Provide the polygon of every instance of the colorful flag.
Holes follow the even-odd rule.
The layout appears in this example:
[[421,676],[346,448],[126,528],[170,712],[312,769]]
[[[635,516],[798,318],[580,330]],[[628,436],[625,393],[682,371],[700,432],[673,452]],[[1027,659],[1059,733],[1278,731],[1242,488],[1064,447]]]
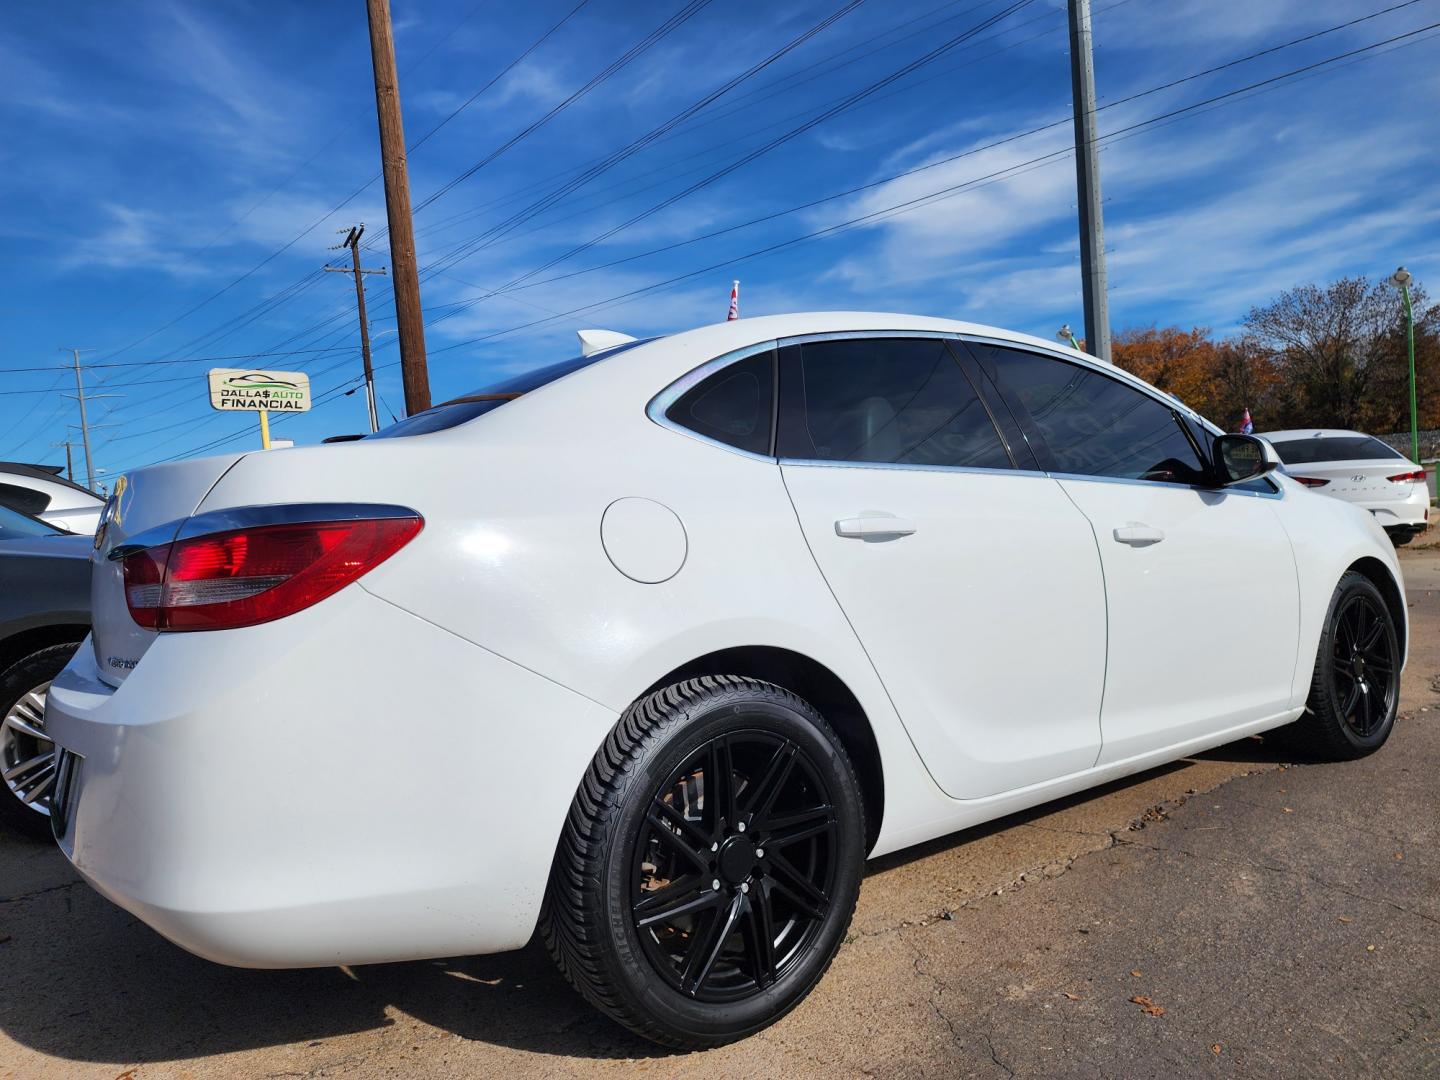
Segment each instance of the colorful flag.
[[726,321],[732,321],[738,319],[738,301],[739,281],[735,279],[732,283],[732,290],[730,296],[728,312]]
[[1248,435],[1253,433],[1254,426],[1250,412],[1247,407],[1243,414],[1240,427],[1240,433]]

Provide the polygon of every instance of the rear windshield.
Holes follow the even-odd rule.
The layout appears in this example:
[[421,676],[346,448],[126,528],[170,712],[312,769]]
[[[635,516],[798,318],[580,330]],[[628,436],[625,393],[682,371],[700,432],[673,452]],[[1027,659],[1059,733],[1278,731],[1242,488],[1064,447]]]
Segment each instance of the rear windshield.
[[53,527],[46,523],[17,512],[0,505],[0,540],[7,540],[54,535],[62,531]]
[[638,339],[592,355],[575,357],[503,379],[471,391],[416,414],[366,437],[370,439],[396,438],[425,434],[451,428],[476,418],[518,397],[599,361],[612,357],[646,342]]
[[1287,465],[1308,464],[1339,461],[1404,459],[1402,455],[1378,439],[1364,435],[1348,435],[1344,436],[1315,436],[1271,442],[1282,460]]

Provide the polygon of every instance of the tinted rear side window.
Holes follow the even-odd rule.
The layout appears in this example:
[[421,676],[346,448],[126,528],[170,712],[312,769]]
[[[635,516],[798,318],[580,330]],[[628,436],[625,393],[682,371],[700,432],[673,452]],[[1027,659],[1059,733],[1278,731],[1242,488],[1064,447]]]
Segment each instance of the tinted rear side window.
[[708,438],[757,454],[769,455],[771,451],[772,421],[774,405],[775,353],[767,351],[735,362],[710,375],[681,396],[665,413],[668,420]]
[[1289,465],[1358,460],[1404,460],[1404,456],[1379,440],[1365,435],[1348,436],[1318,436],[1271,442],[1283,462]]
[[0,505],[27,515],[37,515],[43,512],[49,504],[51,498],[43,492],[15,485],[0,483]]
[[1013,465],[989,414],[946,342],[940,339],[850,339],[806,344],[785,349],[782,355],[782,399],[778,452],[783,458],[981,468],[1009,468]]
[[976,344],[974,350],[988,352],[988,367],[1019,400],[1034,421],[1054,460],[1054,472],[1193,484],[1206,483],[1205,467],[1172,408],[1113,377],[1083,366],[1029,352]]

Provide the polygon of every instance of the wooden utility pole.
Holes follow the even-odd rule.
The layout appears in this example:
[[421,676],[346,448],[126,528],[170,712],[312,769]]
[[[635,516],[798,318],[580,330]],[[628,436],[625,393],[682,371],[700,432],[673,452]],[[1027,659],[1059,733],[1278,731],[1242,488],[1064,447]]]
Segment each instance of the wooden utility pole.
[[1091,26],[1090,0],[1069,0],[1069,24],[1077,179],[1077,200],[1079,215],[1086,351],[1106,361],[1111,360],[1106,267],[1103,233],[1103,219],[1095,125],[1095,94]]
[[69,439],[62,442],[53,443],[50,445],[57,448],[63,446],[66,452],[66,477],[73,482],[74,478],[72,449],[73,445]]
[[406,411],[409,416],[429,408],[431,403],[409,191],[405,145],[399,95],[389,0],[367,0],[367,6],[377,107],[383,178],[386,198],[392,273]]
[[363,275],[372,273],[385,274],[385,268],[367,269],[360,266],[359,241],[366,227],[363,223],[350,229],[346,239],[340,246],[349,248],[352,255],[352,270],[339,267],[324,267],[327,272],[353,273],[356,292],[369,423],[372,434],[379,430],[378,417],[363,279]]

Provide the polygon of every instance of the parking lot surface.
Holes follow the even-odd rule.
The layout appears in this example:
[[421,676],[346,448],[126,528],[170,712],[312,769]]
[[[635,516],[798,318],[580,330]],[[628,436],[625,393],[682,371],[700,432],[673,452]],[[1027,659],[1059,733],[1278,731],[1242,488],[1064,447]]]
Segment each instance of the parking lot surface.
[[1440,546],[1404,552],[1413,642],[1396,733],[1377,756],[1346,764],[1290,764],[1281,752],[1255,738],[879,862],[870,867],[850,937],[816,993],[776,1027],[738,1044],[696,1055],[666,1053],[629,1035],[592,1011],[559,978],[542,950],[420,963],[290,972],[229,970],[189,956],[89,890],[53,849],[0,836],[0,1078],[508,1076],[935,1076],[939,1077],[1438,1076],[1440,1068]]

